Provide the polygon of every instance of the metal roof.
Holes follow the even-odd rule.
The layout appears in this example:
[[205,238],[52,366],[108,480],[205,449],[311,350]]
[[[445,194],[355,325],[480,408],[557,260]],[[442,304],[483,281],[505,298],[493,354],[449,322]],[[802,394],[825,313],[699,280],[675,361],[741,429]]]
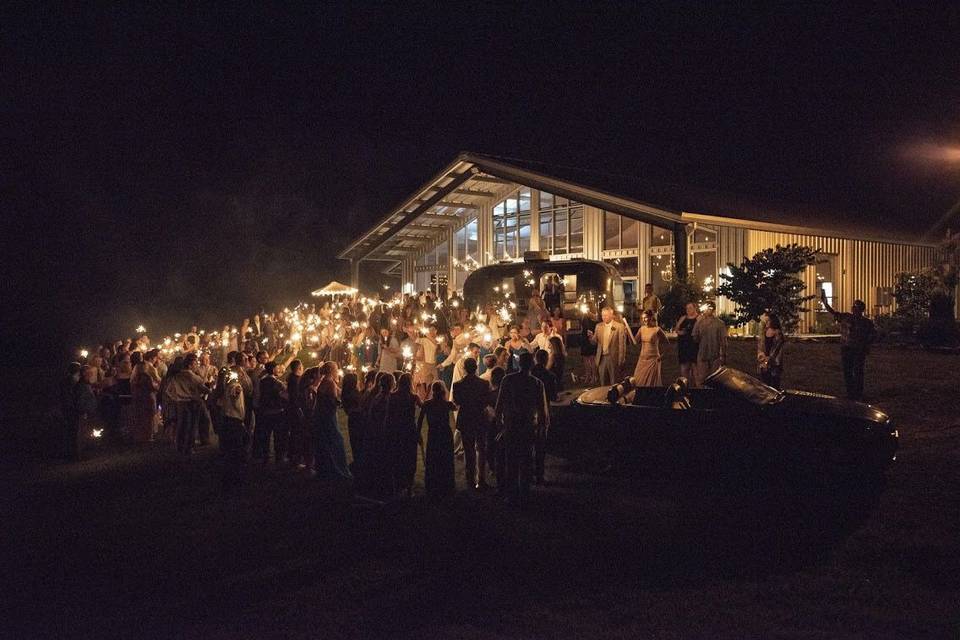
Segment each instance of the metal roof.
[[463,152],[369,230],[340,252],[339,259],[391,261],[390,271],[404,257],[415,256],[440,241],[447,232],[461,228],[484,204],[492,205],[519,185],[537,189],[666,228],[697,221],[800,233],[918,244],[918,234],[880,222],[867,228],[849,222],[844,216],[795,205],[765,202],[741,196],[711,192],[694,186],[652,182],[630,176],[469,152]]

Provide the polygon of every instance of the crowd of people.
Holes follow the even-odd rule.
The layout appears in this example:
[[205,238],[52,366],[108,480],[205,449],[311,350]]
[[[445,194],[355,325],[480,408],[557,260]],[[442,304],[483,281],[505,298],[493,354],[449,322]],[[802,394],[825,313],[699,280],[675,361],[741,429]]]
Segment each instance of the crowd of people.
[[[631,381],[635,387],[662,387],[662,348],[669,338],[659,324],[660,302],[649,287],[642,301],[641,325],[635,333],[614,308],[582,305],[578,319],[582,370],[568,371],[566,339],[571,325],[564,316],[555,290],[533,291],[524,306],[506,297],[484,309],[469,310],[459,297],[440,302],[430,292],[386,298],[356,296],[259,315],[216,332],[191,330],[152,343],[142,326],[137,337],[108,344],[70,364],[60,397],[69,457],[78,459],[85,437],[171,442],[184,455],[210,443],[215,432],[222,454],[225,485],[240,483],[247,462],[287,464],[320,477],[350,482],[361,494],[383,500],[411,493],[420,454],[424,460],[426,493],[438,497],[454,489],[454,460],[461,456],[468,485],[478,491],[489,489],[492,476],[499,491],[521,501],[530,482],[543,482],[545,448],[551,404],[572,380],[579,387],[617,384],[621,379],[628,341],[641,347]],[[695,387],[725,362],[727,329],[712,304],[689,304],[674,326],[681,375]],[[777,318],[767,313],[757,337],[757,375],[779,389],[783,368],[784,333]],[[844,346],[844,361],[851,393],[862,392],[862,363],[866,348]],[[866,320],[855,314],[837,314],[847,342],[868,344]],[[350,460],[337,423],[341,407],[347,418]]]
[[[361,494],[382,499],[411,493],[420,452],[425,463],[428,494],[438,496],[453,489],[454,455],[463,458],[469,484],[478,490],[488,489],[488,477],[498,477],[497,490],[508,492],[506,479],[527,477],[507,444],[526,441],[508,434],[511,429],[531,429],[531,458],[536,480],[542,480],[549,400],[557,399],[566,374],[566,341],[547,311],[542,318],[534,311],[515,321],[509,305],[468,312],[459,297],[440,302],[427,292],[390,298],[356,296],[257,316],[219,331],[190,330],[153,343],[141,326],[138,337],[106,344],[70,364],[60,395],[69,457],[77,458],[88,435],[136,442],[168,441],[185,456],[210,443],[215,432],[223,455],[225,484],[240,483],[247,461],[291,465],[323,478],[350,481]],[[509,406],[497,407],[500,387],[511,374],[532,377],[541,387],[539,409],[530,413],[518,398]],[[340,434],[337,418],[340,408],[346,413],[350,456]],[[520,415],[536,422],[519,426]],[[537,322],[537,332],[529,330],[530,320]],[[452,414],[457,430],[448,428]]]

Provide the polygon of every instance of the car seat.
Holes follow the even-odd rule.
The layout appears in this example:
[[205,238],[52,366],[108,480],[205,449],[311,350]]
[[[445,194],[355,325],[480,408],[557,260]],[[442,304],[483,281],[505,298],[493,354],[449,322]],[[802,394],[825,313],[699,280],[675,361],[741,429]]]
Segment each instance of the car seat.
[[687,378],[682,377],[678,377],[674,383],[668,388],[664,396],[664,408],[682,410],[687,410],[692,407],[689,395]]

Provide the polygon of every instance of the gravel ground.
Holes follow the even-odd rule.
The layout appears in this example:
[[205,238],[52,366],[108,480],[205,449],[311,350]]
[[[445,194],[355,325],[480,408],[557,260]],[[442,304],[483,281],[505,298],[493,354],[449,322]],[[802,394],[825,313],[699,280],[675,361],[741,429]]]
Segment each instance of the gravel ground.
[[[536,489],[530,508],[521,513],[489,496],[463,492],[439,505],[416,498],[379,509],[357,504],[339,491],[290,468],[252,466],[246,487],[223,495],[217,484],[215,451],[207,449],[185,461],[164,445],[94,451],[83,463],[67,465],[21,455],[5,457],[2,466],[3,551],[0,560],[4,589],[0,637],[196,637],[213,638],[318,637],[503,638],[957,638],[960,633],[960,551],[958,543],[960,468],[960,359],[907,349],[879,347],[868,363],[868,399],[898,420],[902,438],[898,460],[889,472],[889,486],[867,518],[850,526],[831,521],[819,523],[837,535],[815,541],[803,539],[811,523],[746,514],[731,524],[722,495],[691,505],[652,472],[632,477],[588,474],[559,459],[549,459],[550,486]],[[842,386],[837,345],[826,343],[790,344],[785,386],[837,394]],[[753,343],[732,343],[731,365],[752,370]],[[677,375],[672,350],[664,357],[664,377]]]

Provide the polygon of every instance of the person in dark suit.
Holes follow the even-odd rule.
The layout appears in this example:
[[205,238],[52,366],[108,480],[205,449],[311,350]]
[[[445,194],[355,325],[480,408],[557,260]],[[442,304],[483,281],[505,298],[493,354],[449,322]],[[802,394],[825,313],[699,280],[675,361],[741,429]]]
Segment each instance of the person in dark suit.
[[[542,383],[547,401],[552,402],[558,400],[558,382],[556,376],[547,369],[547,363],[550,356],[546,350],[538,350],[534,355],[535,365],[531,371],[531,375],[536,378]],[[544,430],[538,430],[534,448],[535,453],[534,460],[534,468],[535,482],[541,485],[544,481],[546,442]]]
[[476,373],[478,367],[476,359],[470,357],[463,360],[465,376],[453,385],[453,401],[459,408],[456,421],[457,427],[461,434],[464,450],[465,474],[468,486],[480,490],[487,488],[486,475],[486,441],[487,421],[486,410],[489,391],[489,383],[479,378]]
[[501,385],[494,416],[494,425],[499,431],[499,442],[504,449],[505,465],[503,484],[507,499],[522,507],[528,496],[532,473],[533,447],[538,437],[544,437],[549,427],[549,409],[542,382],[531,375],[533,364],[533,354],[523,352],[519,359],[519,371],[506,376]]

